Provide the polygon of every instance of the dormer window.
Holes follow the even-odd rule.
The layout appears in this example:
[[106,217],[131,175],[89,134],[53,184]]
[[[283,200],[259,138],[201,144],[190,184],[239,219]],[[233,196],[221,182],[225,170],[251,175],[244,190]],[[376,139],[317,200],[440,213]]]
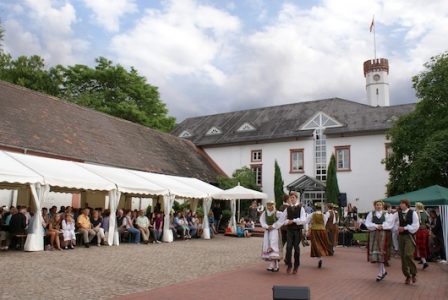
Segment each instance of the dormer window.
[[302,126],[301,129],[302,130],[320,129],[334,127],[339,127],[343,126],[343,125],[334,119],[322,112],[319,112],[315,115]]
[[179,136],[181,138],[188,138],[192,136],[192,135],[188,130],[184,130]]
[[222,131],[217,128],[218,127],[212,126],[214,127],[210,128],[206,134],[207,135],[217,135],[222,134]]
[[237,131],[238,132],[242,132],[253,131],[257,129],[249,123],[248,124],[247,122],[242,125],[241,125]]

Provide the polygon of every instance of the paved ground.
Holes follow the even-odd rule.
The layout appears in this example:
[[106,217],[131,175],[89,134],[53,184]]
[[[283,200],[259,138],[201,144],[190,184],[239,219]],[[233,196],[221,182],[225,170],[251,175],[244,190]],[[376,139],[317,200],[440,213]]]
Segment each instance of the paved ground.
[[118,247],[100,247],[92,246],[88,249],[81,247],[74,250],[61,251],[27,252],[20,252],[12,251],[0,252],[0,299],[108,299],[118,295],[122,295],[156,288],[220,272],[234,269],[246,264],[252,264],[259,259],[257,255],[261,246],[261,239],[257,238],[242,239],[219,236],[211,240],[201,240],[181,241],[168,244],[155,244],[143,245],[123,244]]
[[180,299],[184,300],[195,299],[250,299],[265,300],[272,299],[272,285],[301,286],[310,287],[312,299],[325,299],[334,300],[345,299],[349,300],[356,299],[394,300],[433,299],[448,299],[448,266],[435,263],[431,263],[428,269],[418,274],[418,281],[415,285],[405,286],[399,259],[392,260],[392,265],[388,270],[388,275],[384,281],[380,282],[375,281],[377,270],[376,266],[366,262],[365,249],[357,248],[337,248],[336,256],[326,258],[322,269],[317,268],[316,260],[309,257],[308,246],[303,256],[301,268],[298,275],[286,275],[284,265],[280,273],[273,273],[265,271],[266,263],[251,264],[237,270],[229,271],[166,287],[160,288],[145,292],[119,297],[120,300],[163,299]]
[[323,269],[316,269],[316,261],[309,258],[309,247],[305,248],[302,257],[302,265],[297,276],[286,275],[283,264],[281,272],[273,273],[265,271],[266,264],[260,261],[258,256],[261,245],[261,239],[257,238],[244,239],[220,237],[209,241],[199,240],[156,245],[140,245],[125,244],[118,247],[102,247],[80,248],[73,251],[59,251],[30,253],[9,251],[0,253],[0,299],[108,299],[112,298],[125,299],[246,299],[272,299],[272,285],[308,286],[311,290],[312,299],[382,299],[448,299],[448,265],[430,264],[430,268],[418,274],[418,284],[411,286],[404,286],[398,259],[393,261],[385,281],[378,283],[374,280],[377,270],[375,266],[366,262],[365,250],[358,248],[337,248],[336,256],[325,259]]

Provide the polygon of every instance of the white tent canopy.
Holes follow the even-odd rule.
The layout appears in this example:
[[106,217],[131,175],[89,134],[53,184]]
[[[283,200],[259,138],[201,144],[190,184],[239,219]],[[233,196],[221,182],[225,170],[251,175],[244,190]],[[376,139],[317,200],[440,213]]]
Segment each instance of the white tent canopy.
[[1,163],[0,172],[0,182],[13,184],[15,183],[22,184],[39,183],[43,184],[44,180],[42,176],[34,172],[28,168],[20,162],[9,155],[4,151],[0,151],[0,165]]
[[214,199],[230,200],[243,199],[267,199],[267,195],[268,194],[257,191],[246,188],[239,185],[238,185],[234,187],[212,195]]
[[194,178],[178,177],[173,177],[173,178],[190,186],[196,189],[206,192],[209,195],[203,201],[203,211],[204,215],[203,222],[203,239],[210,239],[210,225],[208,219],[208,214],[210,210],[212,202],[212,195],[218,193],[223,192],[223,190],[214,186]]
[[[40,210],[41,204],[45,199],[50,187],[64,188],[78,190],[96,190],[109,192],[110,205],[112,214],[116,211],[121,193],[125,193],[145,195],[163,195],[165,212],[164,241],[172,241],[172,235],[169,229],[170,213],[175,197],[194,199],[204,199],[204,211],[208,213],[211,203],[211,194],[223,191],[197,179],[144,172],[92,164],[75,162],[43,157],[0,151],[0,183],[15,184],[30,184],[32,191],[33,199],[36,209]],[[33,224],[34,230],[26,244],[28,251],[34,251],[43,250],[40,240],[42,234],[38,229],[42,224],[40,218],[36,218]],[[110,221],[110,232],[115,231],[115,223]],[[109,244],[118,244],[115,238],[109,238]],[[208,225],[207,215],[204,219]],[[208,238],[205,234],[204,238]]]
[[139,176],[138,176],[126,169],[120,169],[120,168],[97,165],[90,164],[86,163],[76,163],[81,167],[86,169],[99,176],[108,180],[113,183],[115,183],[119,191],[123,193],[135,194],[148,195],[163,195],[168,193],[168,189],[160,186]]
[[55,187],[89,190],[94,190],[109,191],[117,188],[115,184],[79,166],[74,162],[49,158],[13,153],[7,153],[12,157],[30,169],[44,178],[45,183]]
[[236,232],[236,200],[245,199],[267,199],[267,194],[253,190],[243,187],[238,184],[238,185],[234,187],[212,195],[213,199],[230,200],[231,202],[231,211],[232,215],[230,220],[229,227],[231,227],[233,232]]

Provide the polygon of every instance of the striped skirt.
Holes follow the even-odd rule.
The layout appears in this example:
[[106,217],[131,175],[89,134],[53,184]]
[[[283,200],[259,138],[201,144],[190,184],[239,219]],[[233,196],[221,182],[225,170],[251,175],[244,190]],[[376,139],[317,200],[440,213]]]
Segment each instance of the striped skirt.
[[311,234],[310,238],[311,242],[311,257],[312,257],[330,256],[328,235],[326,230],[311,230]]
[[[429,233],[428,229],[419,229],[416,234],[416,249],[418,249],[419,253],[419,257],[427,259],[430,255],[429,246]],[[415,256],[417,256],[417,250],[414,255]]]
[[388,262],[390,258],[390,250],[391,236],[388,231],[380,230],[370,231],[368,236],[368,240],[367,257],[368,261],[373,263],[377,262],[382,263]]

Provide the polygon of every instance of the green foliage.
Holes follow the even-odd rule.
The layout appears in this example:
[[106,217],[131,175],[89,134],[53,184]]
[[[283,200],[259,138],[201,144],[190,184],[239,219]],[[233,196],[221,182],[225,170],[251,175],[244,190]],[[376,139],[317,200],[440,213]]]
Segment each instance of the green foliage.
[[2,44],[4,37],[4,30],[2,25],[1,24],[1,19],[0,22],[0,53],[2,52],[2,48],[3,44]]
[[146,216],[150,216],[152,213],[152,206],[150,205],[148,205],[146,209]]
[[334,154],[332,154],[328,167],[327,171],[326,190],[326,194],[327,202],[337,204],[338,194],[339,196],[339,190],[337,177],[336,168],[336,160]]
[[139,75],[137,71],[133,68],[129,71],[120,65],[114,65],[111,61],[101,57],[96,60],[96,66],[92,68],[84,65],[65,66],[59,65],[47,70],[43,59],[36,55],[28,57],[21,56],[14,60],[9,54],[0,52],[0,79],[34,90],[62,98],[67,101],[99,111],[156,129],[168,132],[175,127],[175,118],[167,116],[168,111],[165,104],[159,98],[158,88],[147,83],[145,78]]
[[204,217],[204,213],[203,208],[198,206],[196,210],[196,214],[198,218],[202,218]]
[[284,189],[284,182],[282,178],[281,171],[279,166],[277,160],[275,160],[275,164],[274,183],[274,191],[276,207],[279,208],[283,203],[283,198],[285,194]]
[[416,105],[415,111],[398,119],[388,134],[391,140],[391,147],[393,152],[386,161],[386,165],[390,172],[388,187],[388,195],[390,196],[414,190],[436,184],[443,186],[448,186],[448,69],[448,51],[438,56],[433,57],[424,65],[426,70],[413,77],[413,86],[420,101]]
[[242,168],[235,170],[231,178],[224,176],[218,176],[217,180],[218,182],[218,186],[222,189],[228,189],[234,187],[238,185],[238,182],[242,186],[254,190],[261,191],[260,187],[256,183],[256,179],[255,174],[250,168],[246,167],[242,167]]
[[36,55],[28,57],[24,56],[21,56],[14,60],[10,54],[0,52],[0,79],[17,85],[58,97],[60,80],[55,72],[50,72],[45,69],[45,63],[43,59]]

